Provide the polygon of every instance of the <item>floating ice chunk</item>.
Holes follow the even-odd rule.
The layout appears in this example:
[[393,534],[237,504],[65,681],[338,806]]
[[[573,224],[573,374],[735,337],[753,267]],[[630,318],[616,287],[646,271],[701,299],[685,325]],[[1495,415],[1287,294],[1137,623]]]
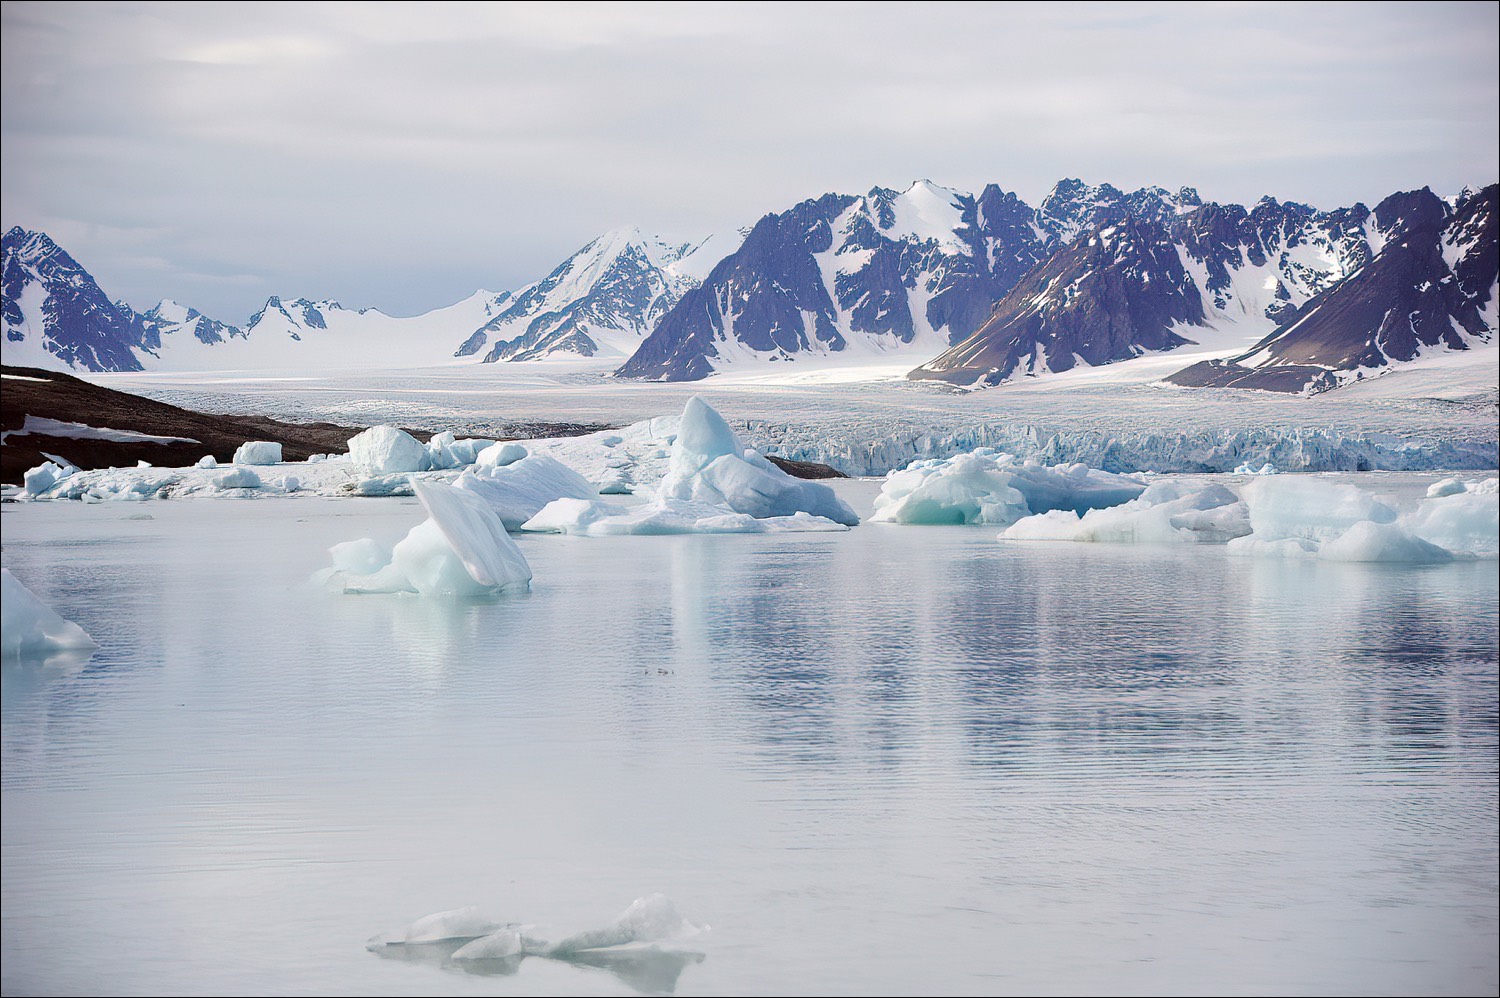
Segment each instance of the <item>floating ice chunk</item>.
[[448,449],[455,463],[454,467],[466,466],[476,463],[479,454],[496,442],[482,438],[460,438],[448,443]]
[[517,462],[527,457],[529,452],[525,446],[512,441],[492,443],[479,452],[474,463],[487,468],[492,467],[503,467]]
[[196,462],[195,467],[199,469],[209,470],[216,469],[220,466],[217,461],[212,455],[205,455]]
[[54,651],[98,647],[87,633],[75,623],[65,620],[18,580],[8,569],[0,568],[0,650],[6,662],[13,662],[24,656],[43,655]]
[[253,471],[246,467],[235,467],[213,478],[213,487],[217,490],[242,489],[257,489],[262,487],[263,483],[259,476]]
[[1411,534],[1395,523],[1379,523],[1366,520],[1355,523],[1339,536],[1322,545],[1318,556],[1326,560],[1353,562],[1389,562],[1415,564],[1432,564],[1452,561],[1452,555],[1442,548]]
[[264,466],[279,464],[282,460],[282,445],[276,442],[252,441],[243,444],[238,447],[233,458],[233,463],[237,465]]
[[149,469],[153,467],[153,463],[142,460],[138,460],[136,467],[138,469]]
[[1500,478],[1491,477],[1478,482],[1470,482],[1465,484],[1465,488],[1468,492],[1481,495],[1493,495],[1500,494]]
[[757,521],[765,532],[846,532],[850,529],[849,525],[802,511],[787,516],[762,518]]
[[1116,543],[1223,543],[1250,532],[1246,507],[1232,491],[1215,484],[1196,491],[1180,482],[1157,482],[1148,487],[1137,499],[1113,508],[1087,511],[1082,517],[1070,510],[1055,510],[1018,521],[999,535],[1005,540],[1056,540]]
[[998,463],[994,455],[975,452],[948,459],[915,462],[907,468],[889,475],[874,502],[875,510],[872,521],[930,525],[953,524],[985,524],[1008,525],[1030,515],[1031,511],[1024,496],[1011,485],[1012,475]]
[[371,938],[366,945],[368,949],[374,950],[387,946],[430,944],[458,940],[472,940],[494,933],[502,927],[488,918],[476,907],[471,906],[432,914],[418,919],[407,926]]
[[1426,492],[1426,498],[1440,498],[1466,492],[1466,485],[1455,478],[1447,478],[1430,485]]
[[1011,486],[1021,493],[1031,511],[1071,510],[1081,515],[1092,509],[1105,509],[1120,505],[1140,496],[1146,487],[1134,478],[1094,469],[1082,464],[1047,466],[1031,461],[1019,463],[1008,455],[998,454],[996,460],[1010,461]]
[[23,478],[23,488],[25,495],[33,497],[39,496],[49,491],[62,480],[68,477],[74,469],[66,468],[52,461],[45,461],[44,463],[25,472]]
[[560,956],[571,953],[611,948],[684,941],[702,933],[704,929],[685,920],[671,900],[662,894],[656,893],[637,899],[611,923],[602,927],[573,934],[563,939],[551,948],[549,955]]
[[527,955],[527,947],[521,931],[514,927],[507,927],[467,942],[452,954],[450,959],[460,962],[486,960],[511,960]]
[[1248,507],[1250,524],[1257,542],[1294,538],[1310,541],[1316,545],[1334,538],[1360,521],[1391,523],[1398,517],[1395,510],[1353,485],[1337,484],[1304,477],[1281,476],[1273,478],[1261,478],[1247,484],[1243,490],[1243,497]]
[[430,461],[428,449],[408,433],[386,424],[365,430],[348,441],[350,457],[359,474],[371,477],[423,471],[429,469]]
[[1269,462],[1264,463],[1261,467],[1257,468],[1246,462],[1238,466],[1234,469],[1233,474],[1242,475],[1252,475],[1267,476],[1280,474],[1279,469]]
[[1486,493],[1465,491],[1425,500],[1403,520],[1403,525],[1415,536],[1451,552],[1484,557],[1493,557],[1500,553],[1500,496],[1493,491]]
[[793,478],[752,450],[743,448],[734,432],[717,412],[696,396],[687,403],[672,447],[669,469],[657,493],[662,500],[684,500],[718,506],[757,518],[792,515],[800,510],[851,526],[860,522],[851,508],[826,486]]
[[371,538],[362,538],[357,540],[345,542],[334,545],[328,549],[336,569],[343,572],[359,575],[373,574],[391,563],[392,553],[390,548]]
[[560,498],[597,499],[598,493],[588,481],[554,458],[541,454],[532,454],[514,462],[498,466],[482,463],[465,471],[454,483],[456,488],[480,497],[497,513],[507,529],[517,529],[551,502]]

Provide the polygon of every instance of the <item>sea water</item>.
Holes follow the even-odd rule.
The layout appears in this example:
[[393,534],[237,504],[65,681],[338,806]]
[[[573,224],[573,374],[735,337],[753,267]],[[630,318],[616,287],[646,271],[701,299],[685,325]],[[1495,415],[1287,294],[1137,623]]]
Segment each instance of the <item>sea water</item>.
[[[334,543],[366,536],[393,542],[423,516],[413,500],[286,499],[4,506],[4,565],[100,643],[94,655],[4,667],[3,716],[3,989],[5,993],[485,994],[1012,993],[1477,993],[1497,990],[1497,574],[1494,560],[1417,568],[1235,558],[1220,548],[997,543],[994,528],[864,525],[844,534],[520,539],[536,577],[530,594],[478,601],[326,593],[306,582]],[[470,974],[435,952],[397,961],[365,951],[366,938],[429,913],[474,904],[496,919],[586,929],[658,890],[706,932],[687,953],[564,962],[530,957],[501,974]],[[869,486],[840,486],[868,509]]]

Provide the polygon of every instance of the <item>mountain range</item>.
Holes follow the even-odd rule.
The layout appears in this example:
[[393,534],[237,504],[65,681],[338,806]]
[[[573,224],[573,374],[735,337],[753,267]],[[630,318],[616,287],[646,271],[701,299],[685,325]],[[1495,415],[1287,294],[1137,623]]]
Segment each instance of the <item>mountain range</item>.
[[1497,342],[1497,186],[1444,199],[1425,189],[1393,194],[1371,210],[1360,204],[1328,212],[1267,197],[1250,207],[1204,202],[1192,188],[1122,190],[1065,179],[1035,208],[993,184],[974,196],[920,180],[902,192],[878,187],[863,195],[825,194],[763,217],[744,231],[685,243],[626,227],[594,239],[541,280],[512,292],[479,292],[453,305],[407,319],[318,299],[272,297],[244,325],[229,325],[169,299],[142,313],[108,297],[86,270],[45,234],[14,227],[3,236],[4,363],[96,371],[384,367],[591,358],[626,378],[689,380],[767,364],[907,370],[908,377],[975,389],[1158,354],[1184,359],[1168,384],[1312,392],[1327,390],[1441,351],[1466,351]]

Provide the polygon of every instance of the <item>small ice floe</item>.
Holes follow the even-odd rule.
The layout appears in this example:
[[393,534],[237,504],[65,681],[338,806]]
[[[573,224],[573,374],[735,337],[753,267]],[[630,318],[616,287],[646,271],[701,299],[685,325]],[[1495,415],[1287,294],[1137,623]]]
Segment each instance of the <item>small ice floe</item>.
[[389,946],[410,946],[455,941],[464,942],[488,935],[501,928],[500,924],[488,919],[475,905],[462,908],[439,912],[422,917],[403,927],[372,937],[367,943],[367,949],[374,950]]
[[1267,476],[1280,474],[1279,469],[1275,467],[1271,462],[1266,462],[1258,468],[1247,462],[1241,464],[1234,469],[1233,474],[1240,475],[1246,475]]
[[276,442],[252,441],[240,445],[233,456],[233,465],[266,466],[279,464],[282,460],[282,445]]
[[60,482],[78,470],[70,465],[65,466],[50,460],[25,472],[23,478],[23,490],[25,495],[32,498],[45,494]]
[[96,648],[97,644],[79,625],[60,616],[14,576],[8,568],[0,568],[0,652],[6,662],[43,657],[55,652]]
[[872,521],[925,525],[962,524],[1009,525],[1034,514],[1060,510],[1081,514],[1120,505],[1140,496],[1146,487],[1135,479],[1093,469],[1081,464],[1047,467],[1034,462],[1023,462],[988,447],[949,458],[914,461],[906,468],[888,475],[878,496]]
[[1465,488],[1462,492],[1444,494],[1421,501],[1415,510],[1402,519],[1402,524],[1416,536],[1455,554],[1478,557],[1494,557],[1500,554],[1500,496],[1493,488],[1487,491]]
[[526,590],[532,577],[530,566],[494,511],[480,497],[445,484],[413,480],[412,489],[429,515],[388,552],[371,538],[335,545],[331,550],[335,566],[316,577],[349,593],[388,593],[413,592],[425,595],[460,596],[484,596]]
[[494,922],[474,907],[436,913],[369,940],[366,948],[382,957],[424,961],[477,974],[514,974],[525,957],[538,957],[607,970],[638,989],[649,992],[671,992],[683,968],[705,958],[693,945],[708,929],[686,921],[670,899],[658,893],[637,899],[614,920],[599,927],[562,935],[531,925]]
[[217,469],[219,465],[216,459],[211,455],[206,455],[197,461],[194,467],[204,470],[210,470]]

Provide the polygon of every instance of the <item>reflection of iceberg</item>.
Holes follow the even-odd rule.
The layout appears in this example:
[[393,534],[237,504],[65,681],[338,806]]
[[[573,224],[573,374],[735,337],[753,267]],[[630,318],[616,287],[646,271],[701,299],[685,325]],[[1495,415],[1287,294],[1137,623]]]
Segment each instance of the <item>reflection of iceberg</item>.
[[524,957],[546,957],[578,966],[608,970],[629,986],[645,993],[672,992],[684,967],[704,960],[703,954],[685,945],[707,930],[684,919],[671,900],[659,893],[637,899],[608,925],[569,934],[552,943],[552,934],[531,925],[497,924],[472,907],[436,913],[371,939],[366,948],[386,958],[429,963],[481,975],[510,975],[516,973]]
[[0,638],[0,651],[7,663],[24,661],[33,662],[46,660],[62,652],[77,652],[98,647],[91,637],[78,625],[61,617],[25,586],[8,569],[0,568]]

